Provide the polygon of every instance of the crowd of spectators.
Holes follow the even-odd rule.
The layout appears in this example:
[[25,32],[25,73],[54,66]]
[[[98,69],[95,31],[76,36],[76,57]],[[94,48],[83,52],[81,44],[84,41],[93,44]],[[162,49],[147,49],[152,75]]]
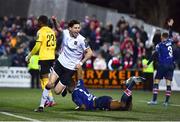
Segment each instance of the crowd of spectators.
[[29,42],[35,38],[37,29],[37,20],[35,17],[31,17],[26,19],[22,19],[20,16],[14,17],[10,17],[4,16],[4,17],[0,19],[0,59],[7,59],[2,61],[1,60],[1,65],[4,65],[4,63],[9,66],[18,66],[22,67],[27,66],[27,64],[25,60],[25,57],[28,51],[29,46]]
[[[88,60],[84,66],[87,68],[101,70],[110,69],[108,70],[135,69],[142,69],[142,58],[151,56],[152,51],[154,47],[153,46],[160,41],[160,32],[157,31],[152,42],[156,43],[153,45],[150,45],[148,35],[143,26],[139,27],[135,25],[131,26],[123,17],[121,17],[115,28],[110,22],[105,25],[98,21],[95,16],[89,17],[91,16],[85,16],[84,20],[82,21],[82,25],[81,34],[86,37],[90,45],[94,52],[94,55],[92,59]],[[32,16],[24,19],[18,16],[16,17],[10,17],[4,16],[0,21],[0,59],[6,58],[10,61],[8,65],[11,66],[21,66],[23,67],[28,65],[25,61],[25,57],[29,50],[29,46],[30,42],[35,40],[38,27],[37,23],[37,18]],[[59,27],[63,29],[67,28],[67,22],[63,20],[59,20]],[[60,33],[56,32],[58,43],[58,49],[62,38]],[[179,50],[179,47],[175,49]],[[49,25],[53,27],[52,24]]]

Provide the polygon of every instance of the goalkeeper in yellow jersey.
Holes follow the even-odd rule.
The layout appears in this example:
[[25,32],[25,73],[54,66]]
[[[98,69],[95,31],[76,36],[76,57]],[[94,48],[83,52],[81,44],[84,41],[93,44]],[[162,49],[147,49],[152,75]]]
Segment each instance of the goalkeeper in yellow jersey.
[[[55,33],[49,26],[48,28],[48,17],[43,15],[41,15],[38,19],[38,23],[39,29],[37,33],[37,38],[36,43],[34,47],[30,53],[26,57],[26,61],[28,62],[32,55],[37,54],[35,53],[39,52],[39,56],[40,74],[40,80],[42,89],[44,90],[45,87],[48,82],[48,76],[50,72],[50,70],[53,65],[53,63],[55,59],[56,42],[56,38]],[[44,106],[46,107],[55,105],[54,99],[52,95],[52,92],[49,92],[48,99],[45,104]]]

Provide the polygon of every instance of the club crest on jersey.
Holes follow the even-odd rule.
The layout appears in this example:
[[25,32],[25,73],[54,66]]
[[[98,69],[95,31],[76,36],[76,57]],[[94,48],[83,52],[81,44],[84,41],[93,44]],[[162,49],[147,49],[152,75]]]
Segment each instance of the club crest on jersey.
[[86,49],[89,45],[88,42],[89,41],[85,39],[85,41],[84,39],[85,44]]
[[77,41],[74,41],[74,45],[77,45]]

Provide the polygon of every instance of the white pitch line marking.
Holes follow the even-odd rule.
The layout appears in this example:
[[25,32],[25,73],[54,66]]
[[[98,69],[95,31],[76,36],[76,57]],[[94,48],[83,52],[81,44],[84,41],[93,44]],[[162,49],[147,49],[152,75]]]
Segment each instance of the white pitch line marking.
[[0,112],[2,114],[10,116],[17,118],[18,118],[31,121],[41,122],[41,121],[34,119],[22,116],[17,115],[7,112]]

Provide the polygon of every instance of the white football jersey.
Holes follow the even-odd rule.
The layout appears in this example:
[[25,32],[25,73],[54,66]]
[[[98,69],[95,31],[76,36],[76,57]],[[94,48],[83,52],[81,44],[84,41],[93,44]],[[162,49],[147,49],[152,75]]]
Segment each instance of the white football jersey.
[[71,70],[75,70],[75,66],[80,62],[83,56],[84,52],[87,48],[89,48],[88,44],[87,43],[86,41],[85,43],[85,38],[81,35],[80,34],[75,38],[71,37],[68,29],[64,30],[63,31],[63,38],[62,45],[59,57],[58,56],[58,61],[66,68]]

